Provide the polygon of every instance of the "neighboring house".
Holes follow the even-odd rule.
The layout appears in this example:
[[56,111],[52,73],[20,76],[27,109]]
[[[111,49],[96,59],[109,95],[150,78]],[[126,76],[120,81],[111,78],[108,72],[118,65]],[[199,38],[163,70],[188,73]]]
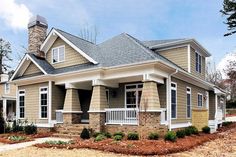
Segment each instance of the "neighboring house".
[[46,36],[48,26],[44,17],[36,16],[31,19],[28,26],[29,32],[29,51],[21,61],[11,79],[17,86],[18,91],[17,106],[17,119],[26,119],[30,122],[34,122],[38,127],[47,128],[54,127],[56,123],[66,127],[76,125],[87,126],[96,131],[104,130],[109,132],[120,131],[140,131],[147,133],[154,131],[165,132],[165,131],[189,126],[193,125],[200,129],[204,126],[209,125],[214,131],[224,119],[225,107],[225,93],[220,89],[210,83],[205,81],[205,58],[211,56],[209,52],[204,48],[194,39],[185,39],[163,40],[141,41],[125,33],[123,33],[99,44],[95,44],[58,29],[52,28],[48,35]]
[[7,74],[1,74],[0,77],[0,112],[2,112],[2,114],[5,120],[7,121],[11,121],[15,120],[16,114],[16,86],[12,84],[9,83],[9,75]]

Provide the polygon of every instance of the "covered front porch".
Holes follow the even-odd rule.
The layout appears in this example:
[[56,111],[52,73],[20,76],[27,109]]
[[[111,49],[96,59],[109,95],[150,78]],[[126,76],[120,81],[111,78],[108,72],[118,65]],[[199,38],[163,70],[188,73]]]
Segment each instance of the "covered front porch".
[[16,118],[16,101],[14,97],[4,97],[0,98],[0,110],[2,113],[4,119],[9,122],[14,121]]
[[[88,123],[91,128],[97,131],[105,130],[107,126],[126,126],[138,127],[142,126],[148,128],[153,128],[158,129],[159,125],[167,126],[166,94],[166,79],[160,76],[151,74],[145,74],[136,76],[121,78],[117,78],[106,80],[97,79],[88,81],[68,83],[64,84],[63,90],[64,96],[64,104],[55,110],[55,122],[61,124],[79,124]],[[62,84],[54,86],[63,86]]]

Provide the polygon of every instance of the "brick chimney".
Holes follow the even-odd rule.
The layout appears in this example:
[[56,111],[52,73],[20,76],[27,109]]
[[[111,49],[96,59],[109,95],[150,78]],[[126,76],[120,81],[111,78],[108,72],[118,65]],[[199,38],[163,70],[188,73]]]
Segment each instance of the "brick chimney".
[[46,38],[48,25],[46,19],[43,17],[39,15],[38,15],[31,17],[28,24],[28,52],[30,53],[34,53],[36,55],[40,57],[44,57],[44,53],[42,52],[40,52],[40,47],[41,45],[45,39]]

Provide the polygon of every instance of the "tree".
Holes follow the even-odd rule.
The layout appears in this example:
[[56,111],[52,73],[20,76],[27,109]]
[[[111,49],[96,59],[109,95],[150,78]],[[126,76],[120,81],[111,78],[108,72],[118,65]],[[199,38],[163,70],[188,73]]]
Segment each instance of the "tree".
[[227,26],[227,28],[229,32],[225,34],[224,35],[224,36],[228,36],[233,34],[236,33],[236,1],[234,0],[224,0],[223,5],[223,9],[219,11],[225,16],[226,16],[226,22],[224,22]]
[[11,67],[4,62],[11,61],[12,61],[12,57],[11,59],[10,55],[12,52],[10,43],[6,41],[1,38],[0,39],[0,74],[2,74],[10,68]]
[[226,74],[228,78],[227,81],[228,87],[230,94],[231,101],[236,101],[236,61],[229,61],[229,63],[226,67],[226,69],[224,69],[224,71]]
[[96,26],[92,27],[92,26],[90,27],[86,26],[80,30],[80,35],[79,35],[81,38],[91,42],[95,44],[96,44],[97,40],[98,31]]
[[223,88],[222,83],[223,77],[222,79],[222,74],[219,69],[218,71],[216,68],[215,62],[214,61],[212,66],[212,64],[209,60],[207,63],[206,74],[206,78],[208,82],[212,82],[211,83],[221,87],[222,88]]

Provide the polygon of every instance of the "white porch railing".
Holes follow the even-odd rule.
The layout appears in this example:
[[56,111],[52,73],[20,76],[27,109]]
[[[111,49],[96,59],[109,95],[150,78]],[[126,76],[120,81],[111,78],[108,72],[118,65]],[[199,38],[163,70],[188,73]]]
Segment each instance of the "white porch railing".
[[56,123],[63,123],[63,110],[56,110]]
[[138,125],[139,118],[138,117],[138,109],[134,108],[113,108],[111,109],[105,109],[106,115],[106,124],[111,124],[128,125]]
[[223,120],[223,113],[222,109],[217,109],[216,116],[216,120]]

